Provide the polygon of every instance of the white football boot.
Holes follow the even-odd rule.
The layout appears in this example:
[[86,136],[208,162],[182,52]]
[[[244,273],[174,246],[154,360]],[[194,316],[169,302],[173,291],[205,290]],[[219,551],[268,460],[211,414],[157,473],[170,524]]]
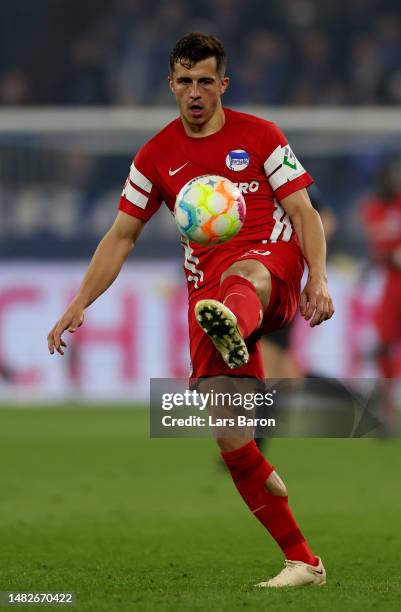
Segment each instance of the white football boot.
[[199,300],[195,306],[195,316],[198,323],[203,330],[210,338],[225,362],[231,369],[240,367],[246,364],[249,359],[249,354],[244,340],[239,330],[237,323],[237,319],[233,312],[222,303],[213,299]]
[[261,587],[274,587],[272,588],[282,587],[314,585],[324,585],[326,582],[326,572],[321,560],[318,556],[317,558],[319,562],[317,566],[310,565],[301,561],[285,560],[285,566],[279,574],[273,578],[265,582],[262,582],[254,586]]

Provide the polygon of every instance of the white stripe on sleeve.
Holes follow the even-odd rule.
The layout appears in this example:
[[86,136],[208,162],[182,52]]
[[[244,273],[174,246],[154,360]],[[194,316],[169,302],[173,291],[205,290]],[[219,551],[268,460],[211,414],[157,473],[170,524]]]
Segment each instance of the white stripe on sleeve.
[[133,204],[143,209],[145,209],[147,205],[149,199],[150,198],[141,193],[130,184],[129,179],[127,181],[122,194],[124,196]]
[[134,162],[133,162],[130,169],[130,173],[129,177],[132,183],[136,185],[141,189],[146,192],[150,193],[153,185],[151,181],[136,168]]
[[282,148],[279,144],[276,149],[269,156],[264,163],[264,167],[266,175],[268,178],[282,163],[283,158],[282,153]]

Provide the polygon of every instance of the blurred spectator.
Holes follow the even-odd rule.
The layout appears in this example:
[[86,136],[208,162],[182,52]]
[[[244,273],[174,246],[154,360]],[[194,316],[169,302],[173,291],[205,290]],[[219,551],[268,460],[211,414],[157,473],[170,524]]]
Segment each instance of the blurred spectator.
[[350,81],[353,85],[353,102],[365,104],[374,104],[377,98],[378,84],[382,74],[382,64],[378,47],[378,39],[371,33],[366,33],[361,35],[356,36],[350,45],[350,64],[349,73]]
[[239,69],[233,74],[231,90],[227,91],[234,103],[245,104],[249,103],[274,105],[279,104],[285,99],[289,88],[292,71],[288,48],[283,40],[276,34],[270,31],[257,29],[245,36],[243,60],[239,64]]
[[0,25],[0,105],[38,104],[164,104],[170,101],[165,85],[168,53],[175,40],[186,32],[196,29],[209,31],[222,38],[231,60],[228,70],[234,78],[227,100],[233,104],[399,104],[401,100],[401,12],[397,0],[349,0],[345,3],[335,3],[329,0],[250,0],[246,3],[235,0],[195,0],[190,4],[182,0],[84,0],[37,0],[33,3],[15,0],[13,4],[0,0],[2,19]]
[[26,104],[29,100],[29,83],[25,74],[21,71],[17,69],[15,70],[11,69],[0,75],[0,104],[7,106],[14,106]]

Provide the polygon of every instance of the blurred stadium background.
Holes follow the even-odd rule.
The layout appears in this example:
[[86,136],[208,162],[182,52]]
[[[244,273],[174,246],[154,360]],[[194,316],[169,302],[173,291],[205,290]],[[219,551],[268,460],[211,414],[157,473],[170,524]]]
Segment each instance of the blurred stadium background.
[[[143,487],[143,503],[133,516],[146,522],[151,539],[158,517],[146,521],[150,498],[135,466],[149,452],[142,410],[136,420],[116,409],[114,419],[95,410],[96,427],[74,410],[62,412],[58,424],[48,411],[38,412],[38,422],[27,413],[30,406],[144,404],[148,398],[150,377],[183,377],[188,371],[186,301],[177,231],[168,211],[162,211],[150,222],[118,281],[88,312],[86,325],[71,338],[66,358],[48,356],[45,336],[74,293],[99,238],[112,222],[131,159],[141,145],[177,113],[166,85],[167,56],[177,38],[194,29],[217,34],[227,46],[231,84],[224,103],[276,120],[316,181],[337,223],[329,245],[330,283],[337,309],[334,320],[312,331],[299,319],[292,330],[290,344],[293,357],[302,370],[329,377],[358,378],[379,376],[373,355],[378,341],[372,316],[383,285],[383,271],[373,265],[360,219],[360,202],[377,188],[376,178],[383,161],[401,159],[401,19],[399,2],[387,0],[269,0],[206,0],[157,2],[153,0],[45,0],[0,2],[0,402],[6,408],[0,415],[3,459],[14,466],[5,480],[5,534],[4,560],[1,589],[61,585],[61,578],[39,564],[54,553],[46,528],[57,538],[66,526],[71,529],[71,543],[63,542],[78,567],[80,533],[74,520],[74,499],[85,525],[94,517],[102,551],[117,551],[108,522],[111,513],[133,530],[124,511],[112,500],[118,494],[111,484],[118,472],[122,488]],[[343,530],[342,512],[358,522],[357,499],[370,503],[366,464],[377,470],[400,457],[399,445],[378,453],[378,446],[364,447],[364,461],[349,478],[344,509],[337,508],[333,490],[327,486],[323,498],[333,496],[330,515],[321,500],[313,500],[314,516],[322,520],[316,534],[330,551],[324,526],[326,520],[333,531]],[[189,541],[196,529],[192,507],[198,507],[200,523],[210,511],[209,498],[224,504],[221,491],[229,488],[217,473],[208,478],[199,464],[196,468],[201,488],[180,512],[183,519],[192,516],[183,541]],[[169,441],[152,441],[154,458],[173,453],[167,469],[182,469],[179,457],[188,456],[189,443]],[[212,514],[215,529],[235,533],[235,519],[242,511],[238,502],[230,516]],[[365,520],[377,541],[395,525],[395,513],[378,525],[374,514]],[[339,464],[338,447],[317,446],[321,463]],[[307,446],[280,446],[276,440],[272,445],[274,459],[285,463],[286,449],[308,453]],[[300,476],[291,483],[299,497],[310,483],[306,458]],[[248,557],[261,536],[255,525],[241,541]],[[92,473],[83,471],[73,485],[69,480],[69,469],[82,470],[80,460],[92,462]],[[24,561],[24,540],[37,533],[36,552]],[[148,465],[149,476],[168,495],[155,461]],[[133,449],[125,433],[137,427],[142,441]],[[175,570],[163,555],[159,565],[171,577]],[[304,520],[308,521],[307,499],[298,504]],[[383,498],[392,490],[389,480],[381,480]],[[102,582],[111,570],[106,561],[99,569]],[[165,521],[173,529],[181,529],[172,513]],[[146,552],[146,565],[150,568],[158,552]],[[64,505],[63,485],[75,493]],[[181,604],[203,610],[201,599]],[[199,441],[200,458],[213,451]],[[20,551],[8,567],[15,540]],[[102,463],[103,448],[110,452],[110,464]],[[90,529],[85,542],[97,551]],[[146,550],[146,542],[135,536],[139,550]],[[23,582],[18,572],[22,566],[28,571]],[[22,510],[25,489],[31,500]],[[134,609],[149,609],[139,599]],[[70,452],[73,446],[78,454],[71,462]],[[167,529],[158,535],[167,543]],[[45,497],[34,503],[35,492]],[[335,478],[328,468],[327,482]],[[121,533],[117,542],[125,551]],[[55,456],[57,468],[49,468]],[[132,492],[128,503],[136,505]],[[367,593],[365,605],[373,601]]]
[[199,1],[190,6],[179,0],[156,2],[127,0],[80,3],[38,0],[29,4],[18,1],[11,6],[2,1],[0,69],[0,281],[1,285],[0,332],[1,396],[5,398],[50,401],[67,399],[145,401],[149,376],[185,376],[188,368],[185,302],[176,229],[169,213],[164,209],[147,227],[135,252],[113,290],[88,312],[88,325],[75,336],[66,359],[49,359],[44,341],[49,325],[57,318],[76,289],[85,266],[99,238],[112,222],[131,158],[142,144],[176,114],[166,83],[166,64],[170,48],[182,33],[197,28],[220,34],[227,47],[232,82],[225,101],[277,121],[314,178],[338,222],[330,243],[330,280],[338,311],[333,322],[311,332],[299,321],[292,336],[292,350],[304,370],[332,376],[375,376],[377,372],[370,356],[376,339],[370,315],[380,292],[381,273],[367,263],[368,253],[359,213],[360,200],[375,189],[375,175],[382,161],[401,154],[401,31],[399,3],[355,0],[345,3],[282,0],[278,2]]

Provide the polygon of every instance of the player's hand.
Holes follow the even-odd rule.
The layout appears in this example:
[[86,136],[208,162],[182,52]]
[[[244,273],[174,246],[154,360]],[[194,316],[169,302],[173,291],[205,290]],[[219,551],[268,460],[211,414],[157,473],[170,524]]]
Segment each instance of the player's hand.
[[313,327],[320,324],[324,321],[330,319],[334,313],[334,307],[332,299],[329,293],[325,277],[321,276],[310,276],[303,291],[302,292],[300,300],[300,311],[302,316],[308,321],[310,320],[310,326]]
[[67,345],[65,341],[62,338],[62,334],[67,330],[71,333],[73,333],[81,326],[84,321],[84,306],[76,300],[74,300],[67,309],[63,315],[50,331],[47,337],[49,353],[54,354],[55,349],[60,355],[64,355],[64,349]]

